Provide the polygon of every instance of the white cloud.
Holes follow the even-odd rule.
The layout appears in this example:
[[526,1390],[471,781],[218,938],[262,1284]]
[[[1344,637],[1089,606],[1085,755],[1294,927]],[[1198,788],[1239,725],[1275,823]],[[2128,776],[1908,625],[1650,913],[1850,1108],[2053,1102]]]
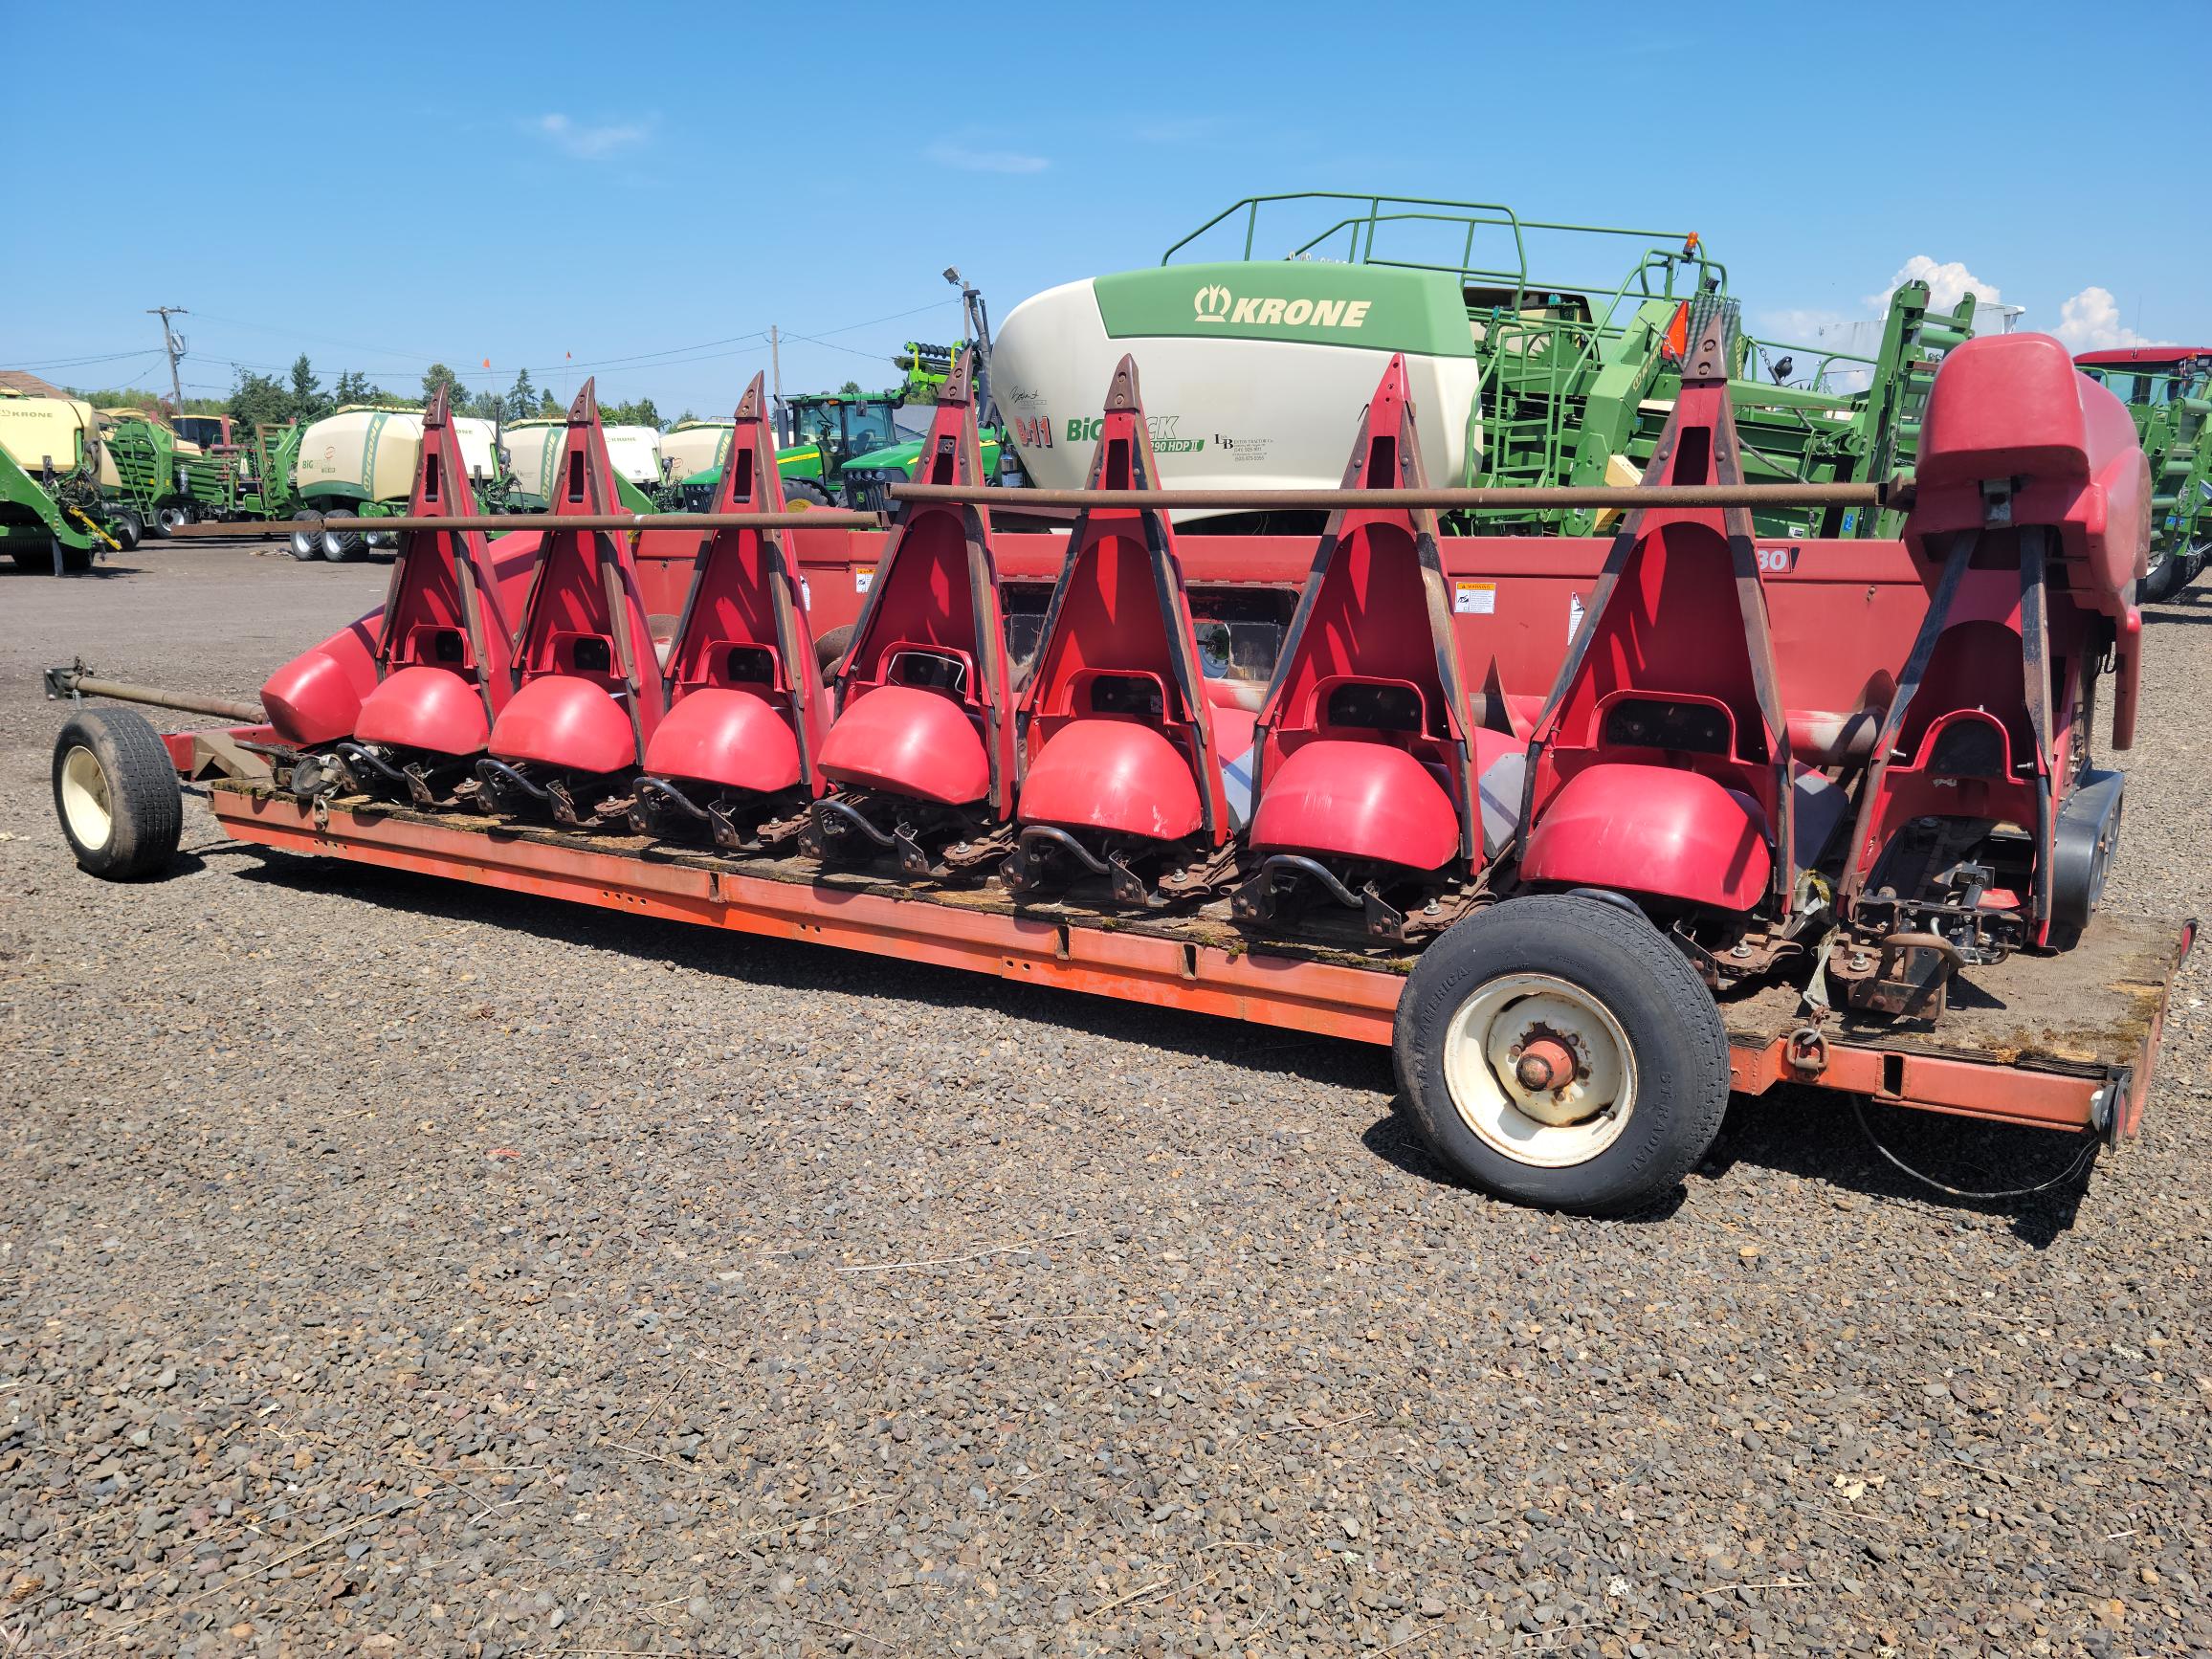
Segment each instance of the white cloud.
[[1811,341],[1829,329],[1852,321],[1841,313],[1824,308],[1786,308],[1761,311],[1756,314],[1761,338],[1795,343]]
[[2118,348],[2140,345],[2164,345],[2176,343],[2150,339],[2121,322],[2117,301],[2109,290],[2092,284],[2064,302],[2056,335],[2073,351]]
[[1874,312],[1886,311],[1891,296],[1905,283],[1914,280],[1925,280],[1931,288],[1931,305],[1936,310],[1953,310],[1968,291],[1974,293],[1980,305],[1994,305],[2002,299],[1999,288],[1975,276],[1962,263],[1955,261],[1939,263],[1925,254],[1915,254],[1906,261],[1883,292],[1866,297],[1865,303]]
[[524,123],[525,129],[568,156],[579,160],[597,161],[644,144],[650,135],[648,122],[580,124],[564,113],[544,113]]
[[1036,174],[1046,170],[1050,165],[1048,158],[1008,150],[978,148],[951,141],[940,141],[930,144],[925,152],[929,160],[940,166],[965,171],[1017,175]]

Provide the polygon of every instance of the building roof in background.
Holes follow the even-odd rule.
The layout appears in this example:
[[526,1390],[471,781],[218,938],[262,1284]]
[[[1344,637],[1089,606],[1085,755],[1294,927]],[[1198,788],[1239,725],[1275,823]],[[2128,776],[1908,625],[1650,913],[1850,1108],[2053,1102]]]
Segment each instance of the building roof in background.
[[30,395],[61,399],[67,395],[62,389],[27,371],[0,370],[0,386]]

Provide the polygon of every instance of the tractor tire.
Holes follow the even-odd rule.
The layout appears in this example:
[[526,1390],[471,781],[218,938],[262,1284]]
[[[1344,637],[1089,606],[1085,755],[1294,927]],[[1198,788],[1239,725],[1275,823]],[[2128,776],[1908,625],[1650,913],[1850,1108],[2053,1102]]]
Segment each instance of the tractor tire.
[[311,527],[296,529],[290,533],[288,547],[292,557],[302,562],[313,562],[321,556],[321,511],[308,507],[299,507],[291,515],[295,522]]
[[1730,1095],[1729,1044],[1715,1002],[1686,958],[1639,915],[1625,906],[1576,895],[1544,895],[1510,900],[1460,920],[1425,949],[1397,1005],[1393,1048],[1401,1086],[1431,1146],[1455,1170],[1493,1195],[1532,1206],[1595,1215],[1629,1214],[1663,1200],[1706,1154],[1719,1131]]
[[147,719],[131,710],[101,707],[81,709],[66,722],[55,741],[52,770],[53,795],[63,833],[80,869],[110,881],[137,879],[160,873],[173,860],[182,831],[182,794],[167,750]]
[[61,571],[63,575],[81,575],[90,573],[94,567],[96,553],[93,547],[73,547],[63,542],[59,549]]
[[190,511],[186,507],[172,505],[159,509],[156,516],[158,534],[165,538],[172,536],[177,528],[192,521]]
[[134,510],[122,509],[115,514],[111,523],[111,532],[121,551],[134,551],[141,546],[145,533],[144,522]]
[[785,477],[781,482],[785,509],[791,511],[804,511],[818,507],[827,507],[832,504],[830,496],[817,480],[801,477]]
[[[321,538],[321,553],[326,561],[334,563],[351,563],[362,557],[366,544],[365,533],[357,530],[334,531],[324,528]],[[355,517],[355,508],[343,506],[336,510],[336,516]]]
[[848,624],[831,630],[814,639],[814,648],[822,685],[828,686],[834,683],[839,666],[852,644],[857,625]]

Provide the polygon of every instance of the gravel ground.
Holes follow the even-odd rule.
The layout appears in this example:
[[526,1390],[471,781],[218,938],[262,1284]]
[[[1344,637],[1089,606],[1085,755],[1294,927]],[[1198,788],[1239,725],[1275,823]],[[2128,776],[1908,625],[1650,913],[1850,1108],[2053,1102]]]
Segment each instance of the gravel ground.
[[[1664,1216],[1608,1225],[1490,1204],[1447,1181],[1403,1125],[1380,1051],[232,847],[190,804],[186,872],[155,886],[106,886],[74,871],[52,821],[38,667],[82,651],[109,673],[229,695],[378,599],[386,573],[209,545],[146,549],[95,581],[0,580],[0,1653],[2166,1653],[2212,1649],[2212,1343],[2200,1322],[2211,1262],[2204,954],[2182,976],[2144,1137],[2068,1191],[2010,1207],[1949,1204],[1890,1173],[1836,1101],[1791,1091],[1736,1104],[1716,1152]],[[2117,906],[2204,912],[2212,769],[2195,698],[2212,672],[2212,594],[2156,614]],[[1963,1184],[2038,1178],[2068,1156],[2053,1138],[1882,1113],[1879,1131]]]

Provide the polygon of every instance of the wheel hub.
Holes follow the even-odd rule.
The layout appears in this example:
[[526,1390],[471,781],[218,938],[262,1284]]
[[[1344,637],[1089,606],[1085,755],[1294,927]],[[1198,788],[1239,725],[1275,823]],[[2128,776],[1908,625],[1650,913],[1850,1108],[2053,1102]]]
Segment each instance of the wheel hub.
[[1490,1145],[1518,1161],[1543,1167],[1561,1167],[1587,1161],[1618,1139],[1634,1107],[1635,1070],[1626,1031],[1604,1002],[1583,987],[1548,974],[1507,974],[1485,984],[1463,1003],[1449,1028],[1446,1078],[1462,1119]]

